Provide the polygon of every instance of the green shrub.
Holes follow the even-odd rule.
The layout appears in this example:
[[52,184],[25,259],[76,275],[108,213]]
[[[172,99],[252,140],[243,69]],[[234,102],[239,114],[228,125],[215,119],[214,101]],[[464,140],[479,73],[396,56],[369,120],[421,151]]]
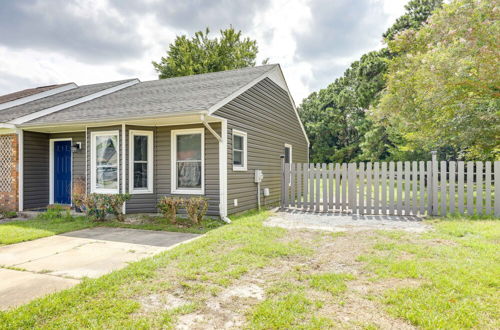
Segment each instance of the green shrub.
[[107,215],[110,214],[114,215],[118,221],[124,221],[123,208],[123,204],[131,198],[130,194],[98,194],[94,193],[89,195],[75,194],[73,196],[73,202],[76,207],[78,207],[84,211],[88,217],[95,221],[104,221]]
[[181,198],[165,196],[161,199],[160,200],[157,206],[160,211],[164,216],[166,218],[173,224],[177,223],[176,222],[177,211],[179,207],[180,207],[184,204],[185,200]]
[[192,197],[190,198],[185,200],[184,204],[188,215],[192,222],[196,224],[199,224],[203,218],[207,211],[208,207],[208,202],[206,198],[202,197]]
[[70,213],[70,209],[69,208],[59,204],[55,204],[47,206],[47,211],[42,213],[38,215],[38,218],[44,220],[50,220],[63,219],[68,220],[68,221],[73,219]]
[[2,218],[4,218],[9,219],[17,217],[17,212],[13,211],[0,210],[1,219]]
[[108,206],[108,212],[109,214],[113,214],[116,218],[117,220],[122,222],[125,220],[123,212],[123,207],[124,203],[130,199],[132,195],[128,194],[114,194],[112,195],[105,195],[105,200]]

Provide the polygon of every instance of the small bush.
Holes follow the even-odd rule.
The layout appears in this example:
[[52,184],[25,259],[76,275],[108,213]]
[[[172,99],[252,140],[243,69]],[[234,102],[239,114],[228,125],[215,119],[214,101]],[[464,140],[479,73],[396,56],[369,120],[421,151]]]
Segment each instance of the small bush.
[[125,220],[123,212],[123,206],[125,202],[131,198],[131,194],[114,194],[112,195],[105,195],[105,199],[108,206],[108,213],[113,214],[116,218],[117,220],[122,222]]
[[39,215],[38,218],[44,220],[55,220],[59,219],[72,220],[73,218],[70,213],[70,211],[69,207],[58,204],[55,204],[47,206],[47,211]]
[[87,195],[80,196],[81,200],[75,202],[81,203],[82,208],[85,213],[88,217],[94,221],[104,221],[108,212],[109,208],[107,204],[103,194],[91,194]]
[[164,216],[166,218],[173,224],[177,223],[176,222],[177,211],[179,207],[181,207],[184,203],[185,202],[183,198],[164,196],[159,202],[157,206],[160,211]]
[[3,210],[0,209],[0,218],[4,218],[9,219],[17,217],[17,212],[13,211],[9,211]]
[[123,208],[123,204],[131,198],[130,194],[97,194],[93,193],[88,195],[76,194],[73,195],[73,202],[75,206],[81,208],[86,214],[90,218],[95,221],[104,221],[107,215],[110,214],[114,215],[118,221],[124,221]]
[[191,197],[193,198],[186,199],[184,203],[187,213],[192,222],[196,224],[199,224],[203,218],[207,211],[208,207],[208,202],[206,198],[202,197]]

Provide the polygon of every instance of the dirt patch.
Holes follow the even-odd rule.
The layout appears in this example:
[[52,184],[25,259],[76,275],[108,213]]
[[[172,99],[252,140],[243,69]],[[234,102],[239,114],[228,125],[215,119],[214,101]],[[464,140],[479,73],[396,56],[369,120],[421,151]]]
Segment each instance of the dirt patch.
[[[373,231],[357,232],[347,232],[341,235],[312,230],[289,230],[286,236],[279,241],[286,242],[297,242],[313,251],[310,255],[301,255],[290,257],[276,258],[270,266],[253,270],[236,279],[228,288],[199,280],[191,280],[185,285],[178,284],[162,294],[154,294],[138,299],[142,306],[142,313],[150,313],[160,310],[171,310],[189,303],[196,303],[196,308],[191,312],[177,316],[176,329],[233,329],[247,326],[249,317],[257,304],[268,298],[266,291],[286,282],[304,288],[307,298],[322,305],[313,311],[316,317],[326,317],[343,327],[362,328],[369,324],[384,328],[413,329],[410,324],[403,320],[391,317],[380,302],[372,297],[382,295],[386,290],[401,287],[413,287],[421,284],[416,280],[394,279],[372,281],[373,274],[367,271],[364,263],[358,261],[358,257],[373,250],[373,245],[380,241],[380,235]],[[310,275],[325,273],[351,274],[356,279],[346,281],[347,290],[336,297],[329,293],[312,288],[309,284]],[[176,272],[180,271],[173,264],[161,271],[161,280],[176,283]],[[277,294],[288,294],[287,289]]]

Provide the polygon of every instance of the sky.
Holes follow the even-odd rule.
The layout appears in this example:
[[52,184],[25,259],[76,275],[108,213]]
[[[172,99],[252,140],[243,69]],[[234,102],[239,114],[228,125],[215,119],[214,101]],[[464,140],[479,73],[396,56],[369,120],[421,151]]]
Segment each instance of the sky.
[[142,0],[0,0],[0,95],[27,88],[75,81],[79,85],[131,78],[138,78],[143,81],[158,79],[151,63],[165,55],[169,44],[179,35],[190,35],[209,26],[211,38],[219,35],[219,30],[232,26],[258,43],[259,48],[258,63],[269,57],[269,63],[280,63],[293,97],[298,104],[312,92],[324,88],[342,74],[350,64],[366,52],[383,47],[382,34],[404,11],[405,0]]

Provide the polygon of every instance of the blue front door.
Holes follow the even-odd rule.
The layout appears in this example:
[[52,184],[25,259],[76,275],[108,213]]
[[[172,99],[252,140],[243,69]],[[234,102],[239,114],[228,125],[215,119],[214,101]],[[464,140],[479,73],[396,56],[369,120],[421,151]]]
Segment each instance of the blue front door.
[[71,179],[72,175],[71,162],[71,141],[54,141],[54,158],[53,162],[54,166],[54,176],[53,174],[54,182],[54,203],[63,204],[71,204]]

